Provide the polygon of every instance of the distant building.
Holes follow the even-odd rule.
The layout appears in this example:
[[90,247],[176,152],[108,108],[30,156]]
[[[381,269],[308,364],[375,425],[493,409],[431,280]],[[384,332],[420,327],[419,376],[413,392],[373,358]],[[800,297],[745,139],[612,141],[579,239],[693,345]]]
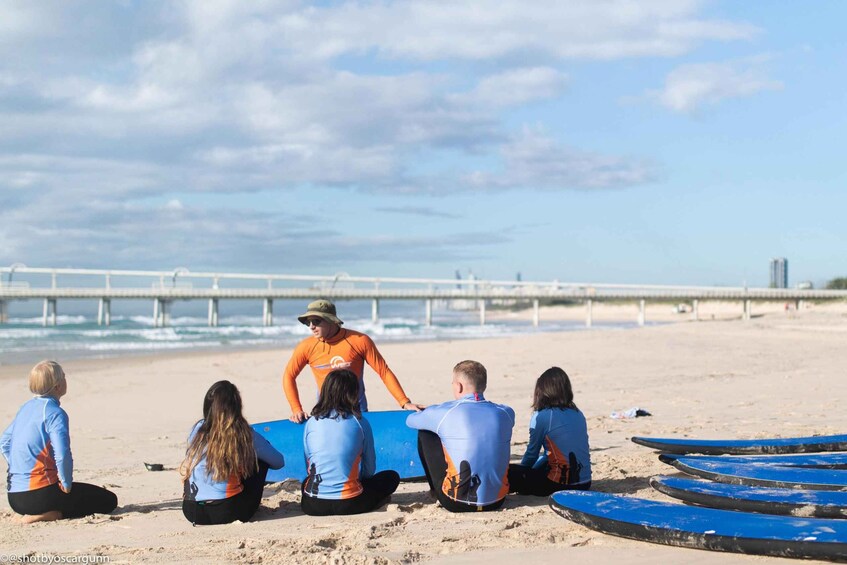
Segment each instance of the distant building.
[[788,260],[785,258],[772,258],[770,262],[770,288],[788,288]]

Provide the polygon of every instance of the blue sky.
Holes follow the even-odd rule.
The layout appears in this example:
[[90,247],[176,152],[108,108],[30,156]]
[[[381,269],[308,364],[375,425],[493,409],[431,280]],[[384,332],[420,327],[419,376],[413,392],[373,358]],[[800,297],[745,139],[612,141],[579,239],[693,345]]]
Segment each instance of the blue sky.
[[253,2],[217,1],[29,2],[0,0],[0,264],[8,265],[207,270],[394,276],[450,277],[456,269],[486,278],[604,282],[767,286],[769,258],[787,256],[791,284],[847,275],[843,141],[847,117],[844,29],[847,4],[834,0],[807,4],[792,2],[611,1],[533,2]]

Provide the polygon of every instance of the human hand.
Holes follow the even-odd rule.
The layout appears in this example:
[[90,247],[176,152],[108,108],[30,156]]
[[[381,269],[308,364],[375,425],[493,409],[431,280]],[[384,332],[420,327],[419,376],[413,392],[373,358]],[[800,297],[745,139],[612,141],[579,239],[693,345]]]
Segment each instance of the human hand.
[[308,419],[308,415],[303,410],[296,412],[292,413],[288,420],[297,423],[301,423]]
[[421,405],[410,402],[406,402],[408,403],[403,404],[402,409],[407,410],[419,412],[425,409],[426,407],[425,405]]
[[66,489],[62,484],[63,483],[59,482],[58,485],[61,491],[67,494],[69,494],[71,491],[72,486]]

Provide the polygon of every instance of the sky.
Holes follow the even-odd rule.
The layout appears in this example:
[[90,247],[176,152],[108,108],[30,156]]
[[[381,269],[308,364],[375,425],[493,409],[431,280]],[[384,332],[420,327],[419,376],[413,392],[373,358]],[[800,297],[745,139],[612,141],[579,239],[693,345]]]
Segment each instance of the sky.
[[488,279],[616,283],[767,286],[770,258],[787,257],[791,285],[846,276],[844,133],[847,129],[847,44],[842,40],[847,3],[831,0],[812,3],[671,0],[439,2],[157,1],[0,1],[0,265],[208,271],[451,278],[455,271]]

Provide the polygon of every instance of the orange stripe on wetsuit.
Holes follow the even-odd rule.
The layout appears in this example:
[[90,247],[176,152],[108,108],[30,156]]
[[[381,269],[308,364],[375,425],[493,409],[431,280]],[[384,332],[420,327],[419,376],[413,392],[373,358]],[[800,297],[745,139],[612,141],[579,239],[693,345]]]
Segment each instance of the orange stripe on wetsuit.
[[548,459],[549,471],[547,476],[550,481],[562,484],[568,484],[570,471],[569,467],[568,458],[558,448],[549,436],[545,436],[545,443],[549,452]]
[[55,461],[52,454],[51,442],[48,440],[45,446],[36,457],[36,462],[31,471],[29,482],[29,490],[33,490],[49,486],[58,482],[58,474]]
[[[283,374],[282,381],[284,391],[293,413],[304,411],[295,380],[306,366],[310,365],[319,390],[326,377],[332,370],[346,368],[355,373],[360,381],[361,390],[365,362],[376,372],[398,404],[402,406],[410,401],[406,395],[396,376],[390,369],[370,337],[362,333],[342,328],[336,335],[327,340],[319,339],[313,336],[305,339],[296,346]],[[366,408],[366,399],[363,404]]]

